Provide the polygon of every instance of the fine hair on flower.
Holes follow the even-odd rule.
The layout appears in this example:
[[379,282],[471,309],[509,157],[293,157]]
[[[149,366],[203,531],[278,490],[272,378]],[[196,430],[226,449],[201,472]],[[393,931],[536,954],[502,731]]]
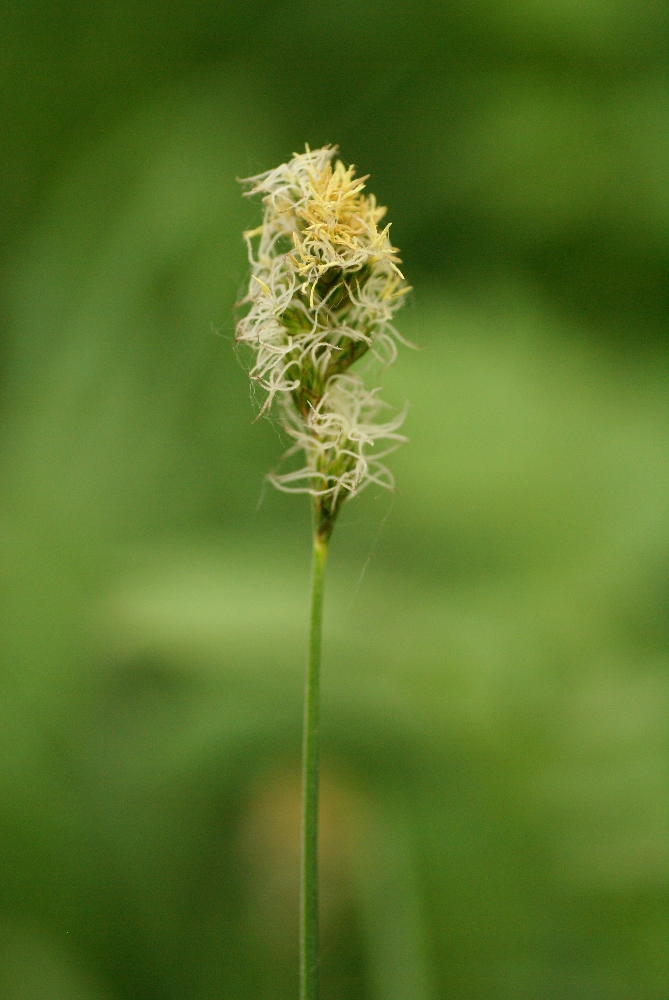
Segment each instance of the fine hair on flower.
[[283,458],[304,452],[304,466],[289,472],[272,472],[268,478],[280,491],[310,493],[329,532],[342,502],[371,483],[392,489],[393,477],[381,460],[406,439],[398,433],[405,412],[383,419],[387,406],[350,366],[368,353],[386,366],[395,360],[398,342],[404,342],[392,322],[409,289],[398,266],[400,260],[389,238],[389,225],[378,227],[387,210],[364,192],[366,177],[355,177],[355,168],[337,160],[337,146],[307,149],[276,168],[245,180],[247,196],[262,195],[264,214],[260,227],[244,233],[251,270],[250,285],[242,304],[249,308],[236,327],[236,343],[248,345],[254,353],[249,375],[264,393],[260,414],[275,411],[285,432],[294,442]]

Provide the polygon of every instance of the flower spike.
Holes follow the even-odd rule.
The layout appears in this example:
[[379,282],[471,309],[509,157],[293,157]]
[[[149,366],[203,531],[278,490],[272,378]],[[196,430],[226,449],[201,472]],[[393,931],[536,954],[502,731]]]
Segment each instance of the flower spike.
[[[336,145],[314,150],[307,148],[276,168],[242,181],[250,186],[246,196],[262,195],[264,214],[262,226],[244,233],[252,272],[248,293],[242,303],[250,308],[237,325],[235,342],[248,344],[255,353],[249,376],[266,392],[260,413],[268,413],[276,403],[284,430],[295,442],[283,458],[304,450],[305,466],[292,472],[270,474],[269,479],[279,490],[308,493],[314,498],[318,530],[327,538],[343,501],[372,482],[392,489],[392,475],[379,460],[405,440],[398,432],[404,412],[383,423],[377,420],[385,404],[349,368],[368,351],[388,365],[395,359],[398,341],[403,342],[391,321],[409,289],[398,266],[400,260],[389,239],[389,226],[377,228],[387,210],[364,192],[366,177],[356,178],[354,168],[336,159]],[[383,451],[371,453],[377,442],[388,442]]]

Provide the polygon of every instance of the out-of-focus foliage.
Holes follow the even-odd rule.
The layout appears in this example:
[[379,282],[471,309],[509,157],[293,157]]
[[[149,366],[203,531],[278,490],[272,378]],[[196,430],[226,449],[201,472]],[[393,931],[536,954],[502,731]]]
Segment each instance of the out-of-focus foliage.
[[399,491],[392,499],[369,492],[346,507],[333,544],[326,612],[322,850],[324,999],[410,1000],[665,999],[668,989],[669,790],[667,786],[669,451],[665,273],[667,258],[666,70],[664,9],[650,2],[462,4],[154,4],[7,4],[0,15],[3,40],[0,216],[2,220],[0,505],[2,672],[0,687],[0,994],[18,1000],[281,998],[295,997],[301,692],[306,625],[309,524],[306,503],[262,490],[263,476],[283,447],[274,426],[254,419],[247,378],[231,350],[233,306],[247,275],[241,231],[259,217],[234,180],[273,165],[304,144],[337,141],[387,204],[415,293],[399,328],[416,345],[384,376],[389,398],[409,402],[409,444],[393,458]]

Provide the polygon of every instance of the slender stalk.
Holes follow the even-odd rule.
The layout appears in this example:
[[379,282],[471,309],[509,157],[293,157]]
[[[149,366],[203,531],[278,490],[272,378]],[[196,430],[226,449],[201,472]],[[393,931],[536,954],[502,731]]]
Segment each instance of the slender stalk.
[[329,540],[316,529],[313,548],[310,638],[305,692],[303,742],[303,764],[302,861],[300,927],[300,1000],[318,1000],[319,959],[318,884],[318,817],[319,703],[323,589],[324,574]]

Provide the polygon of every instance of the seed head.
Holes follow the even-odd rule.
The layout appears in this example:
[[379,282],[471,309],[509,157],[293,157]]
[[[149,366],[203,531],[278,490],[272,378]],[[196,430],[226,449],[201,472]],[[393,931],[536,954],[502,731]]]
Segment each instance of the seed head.
[[[376,419],[385,407],[374,390],[367,390],[360,376],[349,371],[352,364],[369,352],[386,365],[395,360],[398,341],[403,342],[391,321],[409,289],[397,265],[401,262],[389,238],[389,226],[378,227],[387,210],[364,192],[366,177],[356,179],[354,167],[335,160],[338,147],[328,146],[313,151],[307,146],[305,152],[272,170],[243,181],[251,186],[245,195],[263,194],[264,214],[262,226],[244,233],[252,272],[248,294],[242,302],[250,307],[236,327],[236,342],[249,344],[255,354],[249,376],[266,392],[260,413],[269,412],[275,402],[285,431],[295,442],[283,458],[304,450],[306,465],[294,471],[268,476],[279,490],[308,493],[313,497],[319,531],[328,535],[343,501],[373,482],[392,489],[392,476],[379,460],[405,440],[398,432],[404,412],[383,423]],[[381,451],[369,454],[378,440],[388,443]]]

